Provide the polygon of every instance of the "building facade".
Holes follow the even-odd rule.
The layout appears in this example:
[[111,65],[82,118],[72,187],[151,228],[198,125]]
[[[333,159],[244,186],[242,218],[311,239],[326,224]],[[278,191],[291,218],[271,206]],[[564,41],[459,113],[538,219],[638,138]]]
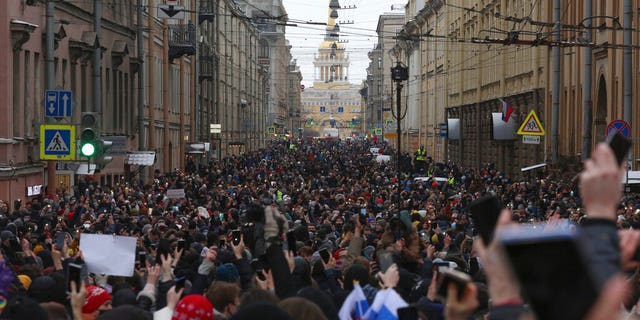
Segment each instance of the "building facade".
[[[120,181],[125,175],[123,152],[136,146],[139,129],[136,120],[136,80],[139,73],[139,63],[135,58],[135,19],[126,12],[135,12],[135,5],[127,1],[114,1],[101,9],[102,27],[97,33],[94,27],[94,8],[92,2],[56,2],[52,20],[54,27],[51,31],[55,39],[51,75],[47,71],[45,39],[47,22],[45,4],[39,2],[29,5],[24,2],[7,1],[0,4],[0,62],[4,71],[0,79],[4,93],[1,97],[3,117],[0,132],[0,199],[11,201],[45,193],[45,185],[49,193],[69,192],[77,176],[76,170],[80,162],[50,161],[52,165],[46,166],[40,159],[40,125],[45,123],[71,125],[79,124],[82,112],[99,112],[101,134],[114,141],[113,160],[109,165],[112,169],[105,169],[101,175],[93,177],[104,182]],[[72,91],[72,116],[56,120],[45,117],[45,95],[48,79],[53,80],[49,89]],[[93,68],[96,48],[100,48],[100,72]],[[101,89],[102,95],[96,94],[96,85]]]
[[302,121],[301,108],[301,102],[302,90],[301,83],[303,78],[299,67],[297,64],[297,60],[293,59],[289,65],[288,80],[287,79],[288,87],[287,91],[288,93],[288,98],[287,105],[289,109],[288,117],[290,123],[287,125],[288,131],[296,137],[301,137],[304,125]]
[[[288,100],[289,94],[288,76],[291,60],[290,47],[285,37],[285,27],[287,20],[287,13],[281,0],[274,1],[268,0],[243,0],[238,2],[246,16],[255,24],[260,32],[258,40],[258,62],[267,71],[267,78],[264,82],[266,112],[263,122],[264,126],[274,126],[279,133],[284,133],[290,124]],[[298,85],[296,90],[300,90]]]
[[[163,19],[157,9],[165,3],[157,0],[124,1],[118,0],[105,3],[98,1],[55,1],[51,17],[54,27],[50,30],[54,40],[52,83],[49,88],[72,91],[73,106],[71,116],[58,120],[45,118],[45,93],[48,78],[45,40],[47,20],[47,3],[7,1],[0,4],[0,58],[4,72],[0,77],[4,93],[0,98],[5,117],[0,128],[0,199],[10,202],[44,193],[67,192],[81,179],[111,185],[142,178],[149,182],[155,170],[165,172],[184,167],[187,161],[207,162],[214,158],[243,153],[264,147],[270,106],[281,106],[287,110],[288,87],[300,89],[299,85],[289,86],[287,79],[291,65],[290,49],[284,41],[284,28],[275,30],[283,45],[264,45],[264,37],[275,34],[270,28],[247,16],[248,9],[231,0],[183,0],[178,3],[184,10],[185,19]],[[114,143],[107,154],[114,159],[98,172],[81,172],[76,169],[88,160],[79,156],[73,161],[41,161],[39,125],[49,123],[78,126],[84,112],[98,112],[100,137]],[[127,162],[127,152],[155,152],[155,162],[149,166],[133,165]],[[282,86],[282,92],[273,96],[270,87]],[[281,5],[270,8],[280,15],[284,12]],[[211,125],[219,125],[221,133],[211,132]],[[282,111],[279,118],[288,120],[288,112]],[[264,63],[264,57],[278,61]]]
[[382,139],[382,128],[383,124],[382,120],[383,98],[382,80],[383,76],[382,61],[382,45],[379,43],[375,45],[373,50],[368,53],[368,57],[370,62],[367,68],[367,104],[365,108],[365,130],[370,136],[377,135],[379,139]]
[[246,7],[235,1],[215,1],[218,10],[214,17],[218,20],[216,26],[212,31],[216,58],[216,74],[215,79],[210,88],[216,92],[215,107],[218,122],[222,127],[222,133],[218,135],[221,145],[221,156],[235,155],[249,151],[256,150],[264,146],[264,118],[266,114],[265,105],[265,88],[267,76],[262,66],[259,62],[259,40],[261,36],[261,29],[247,17]]
[[389,12],[379,16],[376,31],[378,35],[377,46],[370,52],[370,56],[373,57],[371,70],[373,89],[369,98],[370,104],[373,109],[371,113],[373,116],[374,125],[383,136],[387,140],[395,146],[397,137],[396,129],[397,127],[394,115],[395,101],[395,85],[391,78],[391,68],[395,66],[400,57],[397,53],[390,52],[396,44],[396,37],[401,30],[404,22],[405,16],[404,12]]
[[[579,163],[590,151],[597,142],[604,139],[607,124],[612,120],[625,118],[624,105],[624,16],[623,1],[560,1],[561,25],[558,40],[554,40],[554,2],[522,0],[482,0],[474,1],[410,0],[406,6],[407,12],[399,41],[395,48],[402,56],[410,71],[406,94],[410,114],[416,115],[427,126],[419,128],[419,142],[425,144],[432,155],[440,161],[453,160],[463,165],[476,167],[493,162],[498,168],[518,173],[520,168],[544,162],[552,163],[554,151],[560,163]],[[525,144],[518,135],[515,139],[496,140],[493,134],[493,114],[502,112],[503,102],[514,107],[513,118],[517,129],[532,109],[537,113],[546,132],[539,144]],[[460,139],[437,139],[441,124],[453,119],[460,122]],[[631,48],[631,79],[636,77],[638,62],[637,49]],[[637,83],[631,83],[628,98],[632,107],[638,104]],[[626,118],[632,128],[637,119],[635,108],[629,107],[631,117]],[[559,47],[559,69],[554,70],[554,47]],[[638,38],[632,34],[631,46],[637,44]],[[592,13],[587,16],[585,7],[590,4]],[[630,28],[637,28],[639,21],[633,21]],[[553,117],[555,96],[557,116]],[[631,1],[632,7],[638,7],[638,1]],[[559,79],[558,89],[554,85],[554,79]],[[412,83],[420,80],[420,87]],[[632,129],[632,137],[636,135],[636,129]]]

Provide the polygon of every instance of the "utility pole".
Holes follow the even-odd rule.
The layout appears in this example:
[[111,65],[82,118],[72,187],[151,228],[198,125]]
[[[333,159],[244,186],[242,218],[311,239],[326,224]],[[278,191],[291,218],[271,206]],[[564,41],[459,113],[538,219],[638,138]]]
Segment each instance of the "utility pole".
[[102,85],[101,81],[102,77],[101,68],[101,60],[102,56],[101,51],[101,27],[102,5],[102,0],[94,0],[94,31],[96,35],[96,40],[97,44],[94,49],[93,56],[93,109],[99,115],[100,127],[102,126]]
[[[203,130],[202,121],[201,98],[200,91],[201,93],[201,88],[199,76],[200,70],[199,62],[200,62],[199,56],[200,52],[200,23],[198,18],[199,6],[199,1],[195,0],[195,37],[196,35],[195,44],[195,54],[192,59],[195,65],[194,67],[195,71],[195,79],[194,83],[195,87],[195,98],[194,105],[195,119],[194,128],[195,126],[194,134],[196,142],[204,142],[206,139],[203,137],[209,136],[204,134]],[[207,155],[207,161],[208,159],[208,153]],[[206,126],[208,127],[208,123]]]
[[[143,151],[145,146],[144,135],[144,48],[143,25],[143,17],[142,10],[143,12],[142,0],[137,0],[137,55],[139,64],[138,75],[138,98],[137,102],[138,122],[138,150]],[[144,170],[138,170],[140,173],[140,180],[144,184],[145,179]]]
[[397,126],[396,130],[397,138],[397,166],[398,172],[401,172],[401,160],[402,156],[401,147],[401,121],[400,117],[401,111],[401,93],[403,86],[401,81],[396,81],[396,122]]
[[[46,7],[46,54],[45,58],[46,64],[46,90],[55,90],[55,71],[54,60],[55,56],[54,49],[54,18],[55,4],[53,0],[47,0]],[[56,176],[56,161],[47,161],[47,194],[51,196],[56,194],[55,186]],[[48,116],[47,119],[47,123],[50,123]],[[44,139],[44,137],[40,137],[40,139]]]
[[[583,137],[581,158],[584,163],[590,156],[591,151],[592,127],[591,123],[592,115],[592,46],[585,46],[584,78],[583,115]],[[592,15],[592,0],[584,0],[585,14],[586,19],[585,22],[586,32],[585,37],[587,42],[591,44],[592,38],[592,32],[591,27],[592,23],[590,18]]]
[[[553,46],[553,80],[552,103],[552,135],[551,143],[552,161],[555,165],[558,159],[558,151],[559,138],[558,125],[559,121],[560,85],[560,46]],[[554,33],[553,37],[556,42],[560,41],[560,0],[554,0]]]
[[401,131],[401,120],[405,117],[401,115],[401,93],[403,86],[401,82],[408,80],[408,68],[398,61],[396,67],[391,68],[391,79],[396,82],[396,112],[395,117],[397,125],[396,134],[397,132],[397,157],[396,161],[398,190],[398,213],[401,209],[402,201],[401,197],[402,187],[402,170]]
[[[623,57],[623,103],[624,120],[631,126],[632,126],[632,71],[632,33],[632,0],[624,0],[623,42],[624,46]],[[632,152],[629,152],[627,158],[632,165]]]

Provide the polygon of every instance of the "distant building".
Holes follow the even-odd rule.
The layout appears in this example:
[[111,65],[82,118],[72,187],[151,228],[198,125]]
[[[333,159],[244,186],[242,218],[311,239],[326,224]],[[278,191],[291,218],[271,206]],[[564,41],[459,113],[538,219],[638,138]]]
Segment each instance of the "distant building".
[[396,58],[390,55],[390,51],[396,43],[395,35],[400,31],[404,22],[405,13],[395,12],[380,14],[376,30],[378,37],[378,42],[372,51],[369,52],[369,57],[371,61],[368,70],[367,84],[369,88],[368,92],[367,119],[367,128],[369,133],[374,134],[379,133],[385,136],[392,144],[396,143],[396,123],[391,109],[395,104],[395,87],[391,77],[391,68],[395,66],[396,62]]
[[343,138],[363,135],[363,108],[359,85],[353,85],[349,83],[349,69],[350,61],[344,45],[339,39],[340,27],[336,22],[338,17],[337,9],[339,5],[337,0],[332,0],[327,11],[329,15],[327,25],[325,39],[320,45],[317,53],[314,58],[314,86],[305,90],[302,94],[302,116],[305,128],[305,136],[314,136],[318,137],[327,136],[335,137],[337,128],[338,136]]

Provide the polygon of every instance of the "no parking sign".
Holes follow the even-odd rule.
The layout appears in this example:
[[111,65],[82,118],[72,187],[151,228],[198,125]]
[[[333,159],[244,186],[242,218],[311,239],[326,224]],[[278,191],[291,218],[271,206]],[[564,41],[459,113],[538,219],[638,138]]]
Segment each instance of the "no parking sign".
[[631,130],[630,126],[626,121],[622,120],[612,120],[608,125],[606,131],[606,136],[608,137],[611,135],[617,133],[615,132],[620,132],[621,134],[627,138],[629,138],[631,134]]

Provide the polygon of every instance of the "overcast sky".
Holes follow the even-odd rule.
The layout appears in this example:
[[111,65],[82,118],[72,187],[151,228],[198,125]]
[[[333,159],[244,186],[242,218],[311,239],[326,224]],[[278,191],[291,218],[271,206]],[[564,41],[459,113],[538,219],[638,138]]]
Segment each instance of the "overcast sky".
[[[377,40],[376,29],[379,15],[391,11],[392,5],[399,8],[404,9],[405,0],[339,0],[341,7],[355,7],[355,9],[343,9],[338,11],[341,34],[340,39],[349,41],[344,44],[351,61],[349,72],[351,83],[360,84],[366,77],[366,69],[369,62],[367,53],[372,50]],[[292,54],[300,67],[303,77],[303,84],[308,87],[312,87],[313,79],[313,58],[320,44],[324,40],[325,26],[312,25],[299,23],[298,21],[309,21],[326,23],[328,18],[328,8],[330,0],[282,0],[289,17],[290,23],[297,23],[297,27],[287,27],[286,36],[292,46]],[[353,24],[344,23],[353,21]]]

